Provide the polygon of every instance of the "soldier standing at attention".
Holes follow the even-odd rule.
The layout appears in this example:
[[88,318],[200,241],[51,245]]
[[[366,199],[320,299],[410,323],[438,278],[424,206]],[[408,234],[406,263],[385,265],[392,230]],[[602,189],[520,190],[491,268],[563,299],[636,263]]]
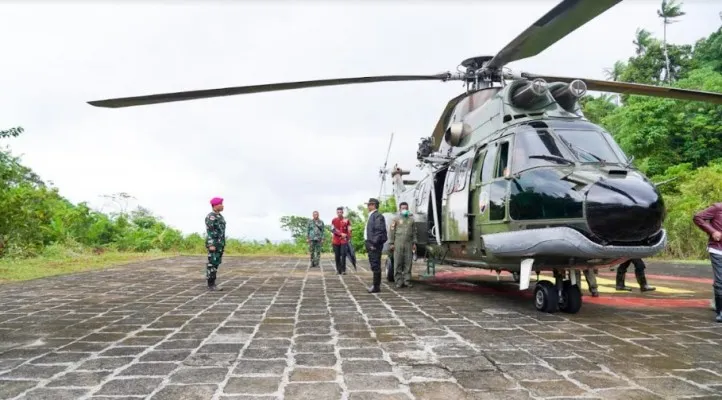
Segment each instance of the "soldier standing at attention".
[[216,288],[216,283],[217,271],[221,263],[225,245],[225,233],[226,223],[224,218],[221,214],[224,208],[222,198],[216,197],[210,200],[212,211],[206,216],[205,221],[207,237],[206,245],[208,252],[208,261],[206,269],[206,277],[208,285],[208,290],[224,290]]
[[310,267],[319,267],[321,249],[324,239],[325,227],[323,221],[320,220],[318,211],[314,211],[312,215],[313,217],[309,222],[307,228],[307,241],[309,245],[309,249],[311,258],[311,263]]
[[344,218],[343,211],[343,207],[336,207],[337,216],[331,222],[333,231],[332,242],[333,249],[334,251],[337,274],[346,274],[346,260],[348,243],[351,233],[350,223],[348,219]]
[[393,251],[394,259],[394,278],[397,288],[406,287],[413,287],[410,283],[411,278],[412,258],[413,253],[416,249],[417,233],[413,218],[408,209],[408,205],[405,201],[399,204],[400,214],[394,218],[390,226],[389,239],[389,250]]

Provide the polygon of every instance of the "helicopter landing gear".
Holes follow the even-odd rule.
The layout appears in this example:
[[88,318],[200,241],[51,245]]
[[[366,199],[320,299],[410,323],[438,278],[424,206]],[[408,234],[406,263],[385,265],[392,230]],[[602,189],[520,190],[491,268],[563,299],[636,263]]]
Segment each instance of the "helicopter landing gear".
[[580,311],[582,304],[582,295],[575,271],[570,271],[569,276],[570,279],[565,279],[565,272],[554,271],[555,283],[547,280],[539,281],[536,285],[534,291],[534,296],[535,306],[538,311],[549,313],[560,311],[567,313],[574,314]]

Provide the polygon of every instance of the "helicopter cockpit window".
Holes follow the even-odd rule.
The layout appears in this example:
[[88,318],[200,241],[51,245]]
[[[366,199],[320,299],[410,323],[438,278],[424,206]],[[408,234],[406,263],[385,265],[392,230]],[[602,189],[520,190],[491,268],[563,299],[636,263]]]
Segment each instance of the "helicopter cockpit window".
[[574,153],[579,161],[596,163],[600,162],[613,163],[622,163],[624,159],[619,157],[607,141],[601,131],[591,130],[555,129],[554,131],[560,138]]
[[609,145],[615,153],[619,159],[623,161],[623,162],[627,162],[628,161],[628,157],[626,155],[614,139],[608,132],[604,131],[602,131],[602,133]]
[[549,165],[556,165],[573,164],[574,157],[563,143],[559,143],[548,130],[538,130],[528,129],[516,133],[512,161],[512,172],[517,173],[535,167]]

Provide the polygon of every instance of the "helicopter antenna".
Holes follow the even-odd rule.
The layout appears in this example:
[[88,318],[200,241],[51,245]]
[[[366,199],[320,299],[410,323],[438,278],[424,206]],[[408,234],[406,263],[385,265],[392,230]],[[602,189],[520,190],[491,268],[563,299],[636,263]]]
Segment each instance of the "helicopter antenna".
[[381,180],[381,184],[379,194],[379,200],[381,200],[381,196],[383,192],[384,187],[386,178],[386,174],[388,173],[387,166],[388,159],[390,152],[391,147],[394,133],[392,131],[389,145],[387,150],[387,154],[383,165],[384,166],[379,169],[379,173]]

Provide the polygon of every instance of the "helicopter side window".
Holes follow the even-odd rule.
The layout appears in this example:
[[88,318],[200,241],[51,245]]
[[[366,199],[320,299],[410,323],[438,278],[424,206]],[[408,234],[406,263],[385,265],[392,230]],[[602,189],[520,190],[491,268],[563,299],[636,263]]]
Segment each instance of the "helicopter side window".
[[466,186],[468,171],[470,160],[471,159],[467,158],[459,165],[459,168],[457,173],[456,180],[454,187],[454,193],[463,190]]
[[451,193],[452,193],[456,179],[457,164],[456,163],[452,163],[449,167],[447,171],[447,174],[445,180],[445,192],[447,195]]
[[496,166],[496,170],[494,176],[496,178],[503,177],[508,169],[509,149],[509,141],[501,143],[498,155],[498,162]]
[[493,175],[495,158],[498,151],[498,146],[490,146],[487,151],[482,165],[482,170],[480,175],[482,184],[488,182],[492,179]]

